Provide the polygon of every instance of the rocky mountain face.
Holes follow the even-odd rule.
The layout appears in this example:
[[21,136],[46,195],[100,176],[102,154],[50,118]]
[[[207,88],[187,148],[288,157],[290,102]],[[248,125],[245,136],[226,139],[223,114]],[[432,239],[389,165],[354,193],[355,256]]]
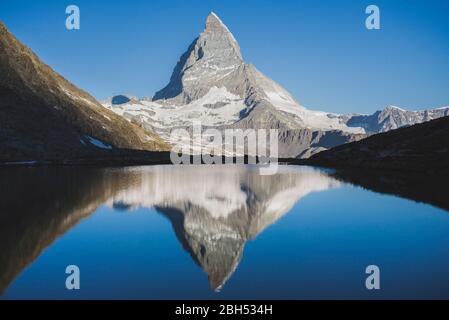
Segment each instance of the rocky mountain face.
[[203,127],[221,130],[228,128],[279,129],[279,157],[304,157],[324,149],[348,142],[358,140],[366,136],[364,128],[350,127],[337,115],[308,110],[299,104],[288,92],[275,82],[264,75],[252,65],[245,63],[238,44],[231,32],[215,14],[211,13],[207,18],[205,30],[193,42],[181,57],[174,70],[168,85],[154,95],[153,101],[143,100],[116,105],[105,102],[105,107],[139,124],[146,129],[155,130],[169,142],[171,130],[178,128],[188,128],[192,126],[192,121],[200,121]]
[[383,133],[377,134],[360,141],[340,146],[320,153],[308,159],[307,163],[332,167],[351,168],[390,169],[409,173],[416,172],[421,172],[435,174],[441,176],[447,176],[449,173],[448,165],[449,161],[449,117],[443,117],[438,119],[423,123],[401,128]]
[[142,129],[103,107],[95,99],[66,80],[41,61],[31,50],[20,43],[0,21],[0,161],[5,162],[85,158],[93,158],[127,150],[168,150],[169,146],[155,134]]
[[207,18],[205,31],[189,46],[188,51],[183,54],[174,70],[169,84],[163,89],[155,94],[154,101],[171,99],[180,105],[187,104],[200,98],[206,95],[212,87],[225,88],[230,92],[241,97],[245,95],[245,90],[248,89],[244,82],[247,77],[247,73],[243,59],[241,55],[239,45],[227,28],[214,13]]
[[383,110],[378,111],[371,115],[349,115],[341,116],[341,119],[350,127],[363,127],[368,134],[381,133],[407,126],[409,126],[425,122],[444,117],[449,115],[449,107],[445,107],[419,111],[409,111],[393,106],[389,106]]

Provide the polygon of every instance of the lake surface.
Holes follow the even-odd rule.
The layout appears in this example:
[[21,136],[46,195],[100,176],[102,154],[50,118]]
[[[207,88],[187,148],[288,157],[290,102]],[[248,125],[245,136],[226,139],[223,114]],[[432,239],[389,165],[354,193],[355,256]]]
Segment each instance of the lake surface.
[[[103,169],[85,168],[0,168],[0,299],[318,299],[449,298],[449,212],[424,203],[370,191],[335,179],[331,172],[308,167],[281,166],[277,175],[261,176],[254,166],[164,166]],[[80,270],[80,290],[67,290],[65,286],[67,265],[77,265]],[[380,290],[367,290],[365,268],[373,264],[380,268]]]

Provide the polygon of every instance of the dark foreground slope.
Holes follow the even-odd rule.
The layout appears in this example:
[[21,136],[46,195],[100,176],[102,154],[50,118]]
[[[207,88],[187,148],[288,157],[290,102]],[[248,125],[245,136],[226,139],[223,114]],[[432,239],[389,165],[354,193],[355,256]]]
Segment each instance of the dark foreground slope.
[[144,130],[102,107],[95,99],[66,80],[41,61],[31,50],[20,43],[0,21],[0,162],[40,160],[56,161],[80,159],[94,159],[133,154],[131,150],[152,151],[166,151],[169,147],[155,134]]
[[444,117],[432,121],[371,136],[363,140],[340,146],[320,153],[313,156],[307,160],[308,164],[318,165],[337,168],[351,168],[385,170],[389,170],[405,172],[418,172],[430,174],[449,175],[449,117]]

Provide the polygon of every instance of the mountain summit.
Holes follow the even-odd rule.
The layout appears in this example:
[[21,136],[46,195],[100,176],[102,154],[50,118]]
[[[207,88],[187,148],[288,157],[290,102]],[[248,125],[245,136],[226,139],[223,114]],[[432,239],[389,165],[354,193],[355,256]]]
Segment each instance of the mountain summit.
[[[203,40],[208,40],[212,41],[215,35],[221,35],[226,39],[230,46],[234,49],[236,54],[242,59],[239,46],[236,40],[228,28],[214,12],[210,12],[212,13],[207,17],[206,22],[206,26],[203,36]],[[213,48],[204,43],[204,48],[208,47]],[[209,38],[205,37],[209,34]]]
[[155,94],[153,100],[170,99],[174,99],[174,103],[186,104],[207,94],[212,86],[220,87],[227,84],[232,76],[240,70],[244,65],[239,46],[237,42],[229,30],[215,14],[211,12],[206,21],[206,26],[204,32],[190,45],[188,49],[181,57],[173,72],[170,82],[165,88]]
[[[291,107],[292,111],[302,111],[306,109],[301,107],[290,94],[273,81],[262,74],[252,65],[244,63],[239,45],[229,29],[215,13],[211,13],[206,20],[205,30],[193,42],[181,57],[173,72],[169,84],[163,89],[155,94],[153,101],[168,100],[170,104],[181,105],[189,104],[202,98],[218,88],[228,95],[236,96],[243,102],[241,111],[246,114],[256,105],[274,104],[280,112]],[[274,116],[288,127],[296,127],[291,121],[283,118],[279,113]]]

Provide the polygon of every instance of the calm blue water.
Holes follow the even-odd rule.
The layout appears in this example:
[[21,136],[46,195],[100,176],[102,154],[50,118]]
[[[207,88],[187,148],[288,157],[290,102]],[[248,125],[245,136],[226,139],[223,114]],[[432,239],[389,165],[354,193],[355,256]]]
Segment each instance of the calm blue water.
[[[449,212],[421,203],[369,191],[338,181],[322,170],[302,167],[282,167],[275,176],[260,176],[256,168],[231,166],[166,167],[161,166],[124,169],[19,169],[1,173],[0,193],[6,202],[0,205],[1,252],[0,257],[0,290],[3,299],[248,299],[300,299],[345,298],[368,299],[391,298],[449,298]],[[380,269],[380,290],[370,291],[365,288],[365,267],[376,264]],[[65,287],[67,265],[77,265],[80,269],[80,290],[69,291]]]

